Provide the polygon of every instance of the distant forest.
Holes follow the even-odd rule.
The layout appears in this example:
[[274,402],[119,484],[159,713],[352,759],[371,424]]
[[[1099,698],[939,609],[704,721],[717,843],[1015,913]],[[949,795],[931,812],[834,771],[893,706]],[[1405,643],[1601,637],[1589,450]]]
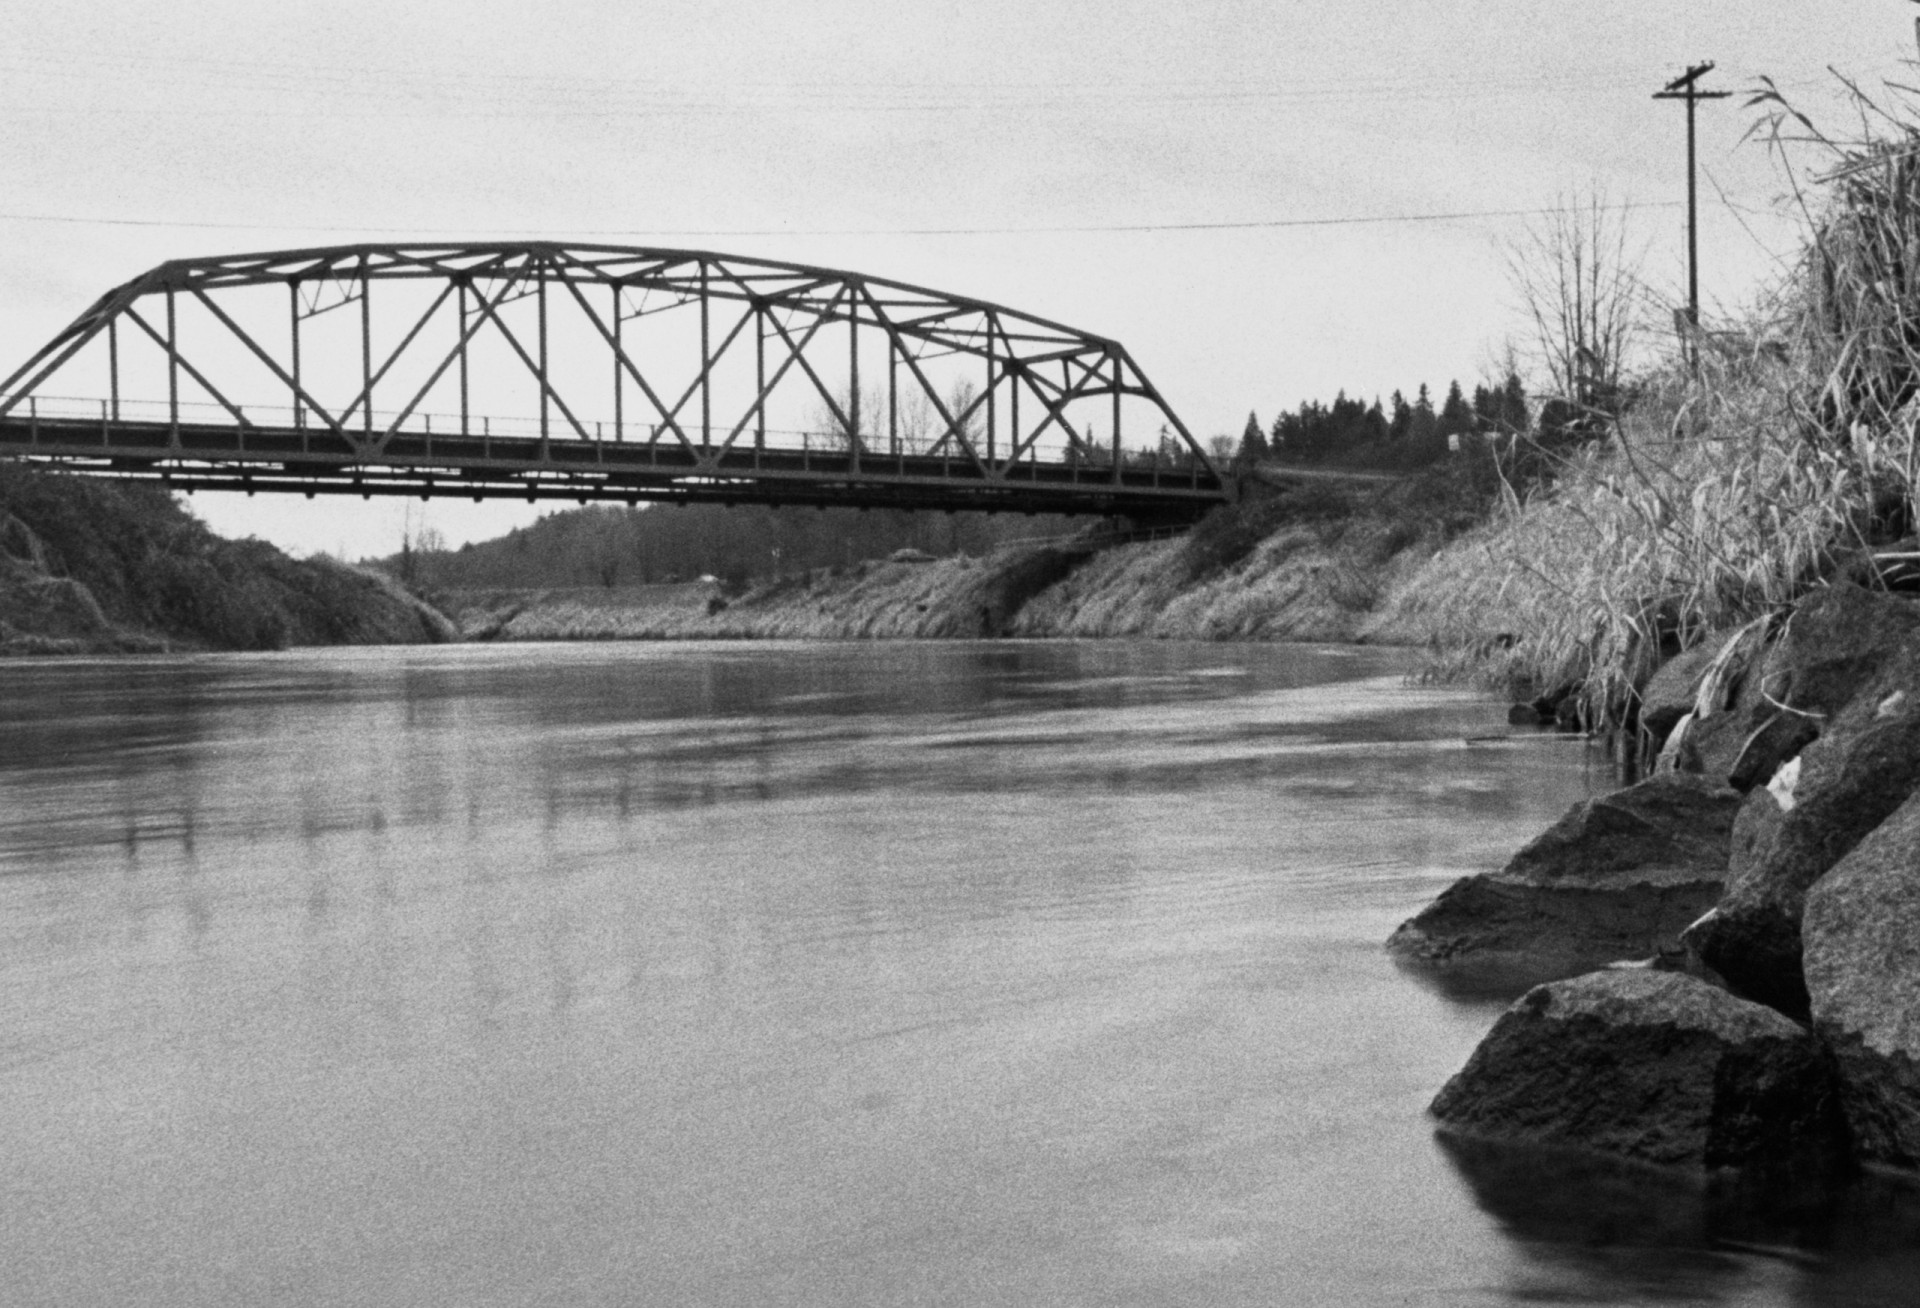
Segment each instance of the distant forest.
[[[1266,431],[1251,412],[1235,453],[1236,463],[1276,459],[1291,462],[1410,469],[1432,464],[1457,446],[1457,436],[1525,433],[1531,430],[1528,395],[1518,376],[1510,371],[1502,384],[1476,386],[1470,398],[1455,380],[1437,409],[1424,382],[1410,403],[1398,389],[1385,406],[1377,399],[1370,403],[1339,393],[1331,403],[1303,402],[1296,411],[1281,413]],[[1542,423],[1562,421],[1562,415],[1550,405]]]

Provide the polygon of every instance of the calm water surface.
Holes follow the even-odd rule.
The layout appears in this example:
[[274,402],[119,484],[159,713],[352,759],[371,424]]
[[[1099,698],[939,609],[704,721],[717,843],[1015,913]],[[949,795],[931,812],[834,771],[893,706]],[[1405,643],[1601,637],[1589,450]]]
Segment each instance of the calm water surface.
[[1422,988],[1383,957],[1384,935],[1454,876],[1494,864],[1609,775],[1578,743],[1468,743],[1502,731],[1498,704],[1403,684],[1404,656],[1377,651],[1126,643],[485,647],[0,665],[0,1302],[24,1305],[1106,1305],[1900,1302],[1920,1281],[1899,1195],[1853,1195],[1854,1211],[1787,1212],[1657,1178],[1436,1144],[1422,1110],[1499,1010]]

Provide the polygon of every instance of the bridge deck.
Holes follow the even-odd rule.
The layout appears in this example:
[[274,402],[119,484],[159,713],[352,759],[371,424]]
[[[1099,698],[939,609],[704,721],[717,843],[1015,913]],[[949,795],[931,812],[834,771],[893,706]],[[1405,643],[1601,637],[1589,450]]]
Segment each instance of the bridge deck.
[[1230,497],[1222,478],[1195,462],[1165,467],[1025,460],[984,465],[959,452],[930,455],[876,449],[700,448],[673,439],[619,442],[495,435],[488,432],[395,432],[375,459],[329,429],[15,416],[0,417],[0,455],[22,456],[93,475],[163,482],[175,488],[337,494],[543,499],[832,505],[1063,514],[1119,514],[1159,520],[1192,519]]

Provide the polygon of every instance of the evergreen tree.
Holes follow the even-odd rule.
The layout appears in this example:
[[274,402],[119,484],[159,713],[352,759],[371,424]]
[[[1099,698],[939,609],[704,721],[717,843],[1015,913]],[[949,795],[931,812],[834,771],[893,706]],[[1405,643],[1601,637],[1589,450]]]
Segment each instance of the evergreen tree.
[[1427,385],[1422,382],[1413,406],[1408,435],[1410,440],[1423,444],[1430,443],[1437,433],[1437,421]]
[[1247,422],[1242,434],[1236,460],[1239,464],[1256,462],[1267,457],[1269,452],[1268,442],[1254,412],[1250,411]]
[[1437,419],[1437,432],[1444,436],[1473,431],[1474,425],[1474,413],[1464,396],[1459,382],[1455,380],[1450,383],[1449,390]]
[[1497,429],[1506,432],[1523,433],[1529,430],[1531,425],[1527,393],[1516,372],[1510,370],[1500,392],[1500,402]]
[[1391,406],[1392,410],[1386,434],[1389,441],[1397,443],[1405,439],[1411,430],[1412,418],[1412,410],[1401,391],[1397,389],[1393,393]]
[[1366,442],[1375,446],[1383,443],[1387,440],[1389,424],[1378,395],[1365,414]]
[[1497,430],[1501,392],[1482,383],[1477,383],[1472,398],[1472,408],[1476,430],[1486,432]]

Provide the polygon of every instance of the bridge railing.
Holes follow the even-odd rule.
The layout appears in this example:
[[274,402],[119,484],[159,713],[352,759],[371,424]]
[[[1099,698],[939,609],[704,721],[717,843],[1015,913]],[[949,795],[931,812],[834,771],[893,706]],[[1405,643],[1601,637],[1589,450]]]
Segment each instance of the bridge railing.
[[[240,427],[234,409],[246,424],[266,430],[322,432],[326,424],[297,406],[262,403],[235,404],[233,411],[212,402],[182,400],[176,403],[128,398],[112,401],[84,396],[30,395],[8,419],[31,428],[43,419],[51,425],[98,424],[102,431],[132,425],[153,428],[180,426]],[[531,416],[468,415],[464,422],[460,414],[414,411],[402,414],[375,409],[369,423],[377,431],[416,436],[537,441],[543,436],[541,419]],[[660,425],[619,424],[588,421],[589,443],[664,448],[677,444],[670,432]],[[845,453],[848,447],[844,435],[769,427],[764,432],[766,450],[811,454]],[[1199,470],[1192,461],[1161,457],[1157,450],[1146,448],[1128,452],[1127,468],[1134,472],[1150,471],[1158,477],[1192,480]],[[931,440],[902,439],[892,444],[883,436],[862,441],[862,453],[871,457],[918,456],[926,453]],[[1047,464],[1093,470],[1111,467],[1102,457],[1054,459],[1035,446],[1016,462],[1031,465]],[[554,433],[549,422],[545,434],[550,441],[580,444],[575,432]]]

